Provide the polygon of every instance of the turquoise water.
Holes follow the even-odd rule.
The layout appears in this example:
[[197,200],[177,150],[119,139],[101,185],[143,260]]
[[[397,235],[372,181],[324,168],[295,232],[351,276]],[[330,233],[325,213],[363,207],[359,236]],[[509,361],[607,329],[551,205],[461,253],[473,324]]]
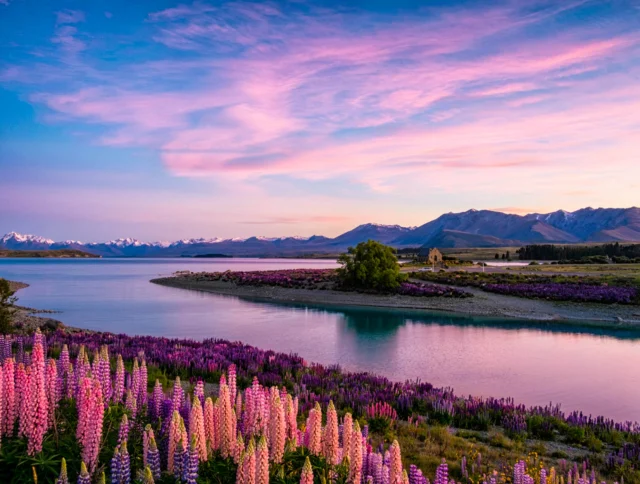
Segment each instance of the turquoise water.
[[488,396],[514,396],[518,402],[534,405],[560,402],[565,410],[579,409],[587,413],[600,414],[620,420],[640,420],[640,334],[601,331],[520,321],[492,320],[419,312],[268,303],[154,285],[149,279],[182,270],[257,270],[304,267],[318,268],[335,267],[335,262],[314,260],[221,259],[203,260],[165,259],[98,259],[94,260],[0,259],[0,277],[29,283],[30,287],[19,292],[20,304],[31,307],[63,311],[53,317],[73,326],[116,332],[195,338],[217,337],[245,342],[259,347],[300,354],[309,361],[339,365],[352,370],[372,371],[396,380],[419,379],[441,386],[452,386],[458,393]]

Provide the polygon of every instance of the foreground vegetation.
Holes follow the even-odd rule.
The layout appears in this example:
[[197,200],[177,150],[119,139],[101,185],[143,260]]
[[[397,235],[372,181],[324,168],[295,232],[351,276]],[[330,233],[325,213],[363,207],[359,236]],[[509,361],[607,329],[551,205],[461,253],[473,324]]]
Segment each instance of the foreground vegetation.
[[394,383],[371,374],[342,372],[339,368],[308,364],[297,355],[286,355],[220,340],[195,341],[81,332],[72,334],[59,331],[46,337],[0,337],[0,434],[0,482],[52,482],[101,482],[108,477],[114,483],[142,482],[235,483],[322,483],[426,484],[426,477],[439,484],[454,480],[465,483],[592,482],[602,478],[640,483],[638,451],[640,426],[574,414],[565,415],[558,407],[526,408],[509,400],[462,398],[445,389],[418,382]]

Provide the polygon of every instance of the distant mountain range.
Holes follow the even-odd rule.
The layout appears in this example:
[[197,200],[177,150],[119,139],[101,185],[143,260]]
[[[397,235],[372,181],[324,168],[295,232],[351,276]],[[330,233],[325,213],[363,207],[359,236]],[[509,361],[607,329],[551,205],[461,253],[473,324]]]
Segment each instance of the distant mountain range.
[[511,246],[537,243],[553,243],[610,242],[619,241],[640,242],[640,208],[633,207],[624,209],[606,208],[586,208],[571,212],[561,210],[546,214],[530,214],[522,216],[487,210],[470,210],[465,212],[444,214],[436,219],[418,227],[404,227],[397,225],[364,224],[334,238],[315,235],[309,238],[293,237],[272,238],[260,237],[225,239],[188,239],[171,242],[158,242],[150,243],[128,238],[99,243],[84,243],[72,240],[57,242],[42,237],[11,232],[0,239],[0,249],[21,250],[75,249],[106,257],[171,257],[192,256],[211,253],[238,256],[288,256],[342,252],[359,242],[371,239],[400,248],[415,246],[450,248],[489,247]]

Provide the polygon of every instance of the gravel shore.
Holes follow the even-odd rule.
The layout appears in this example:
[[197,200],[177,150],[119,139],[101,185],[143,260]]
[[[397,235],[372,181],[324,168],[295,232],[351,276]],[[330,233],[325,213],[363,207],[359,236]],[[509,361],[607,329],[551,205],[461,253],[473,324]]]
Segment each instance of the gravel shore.
[[240,286],[230,282],[214,281],[192,281],[187,274],[182,276],[153,279],[152,283],[173,287],[236,296],[248,299],[303,303],[324,305],[377,307],[431,311],[455,313],[468,316],[526,319],[536,321],[564,322],[584,326],[595,326],[609,328],[640,329],[640,306],[631,306],[547,301],[526,299],[484,292],[478,289],[465,287],[464,290],[474,294],[474,298],[416,297],[397,295],[377,295],[327,290],[294,289],[271,286]]
[[[24,332],[29,333],[37,328],[49,330],[55,330],[60,328],[64,328],[68,330],[74,330],[77,328],[66,327],[61,321],[47,317],[35,316],[35,314],[52,313],[56,313],[57,311],[30,308],[16,305],[16,311],[14,315],[14,326],[18,332]],[[8,281],[10,289],[14,291],[18,291],[29,286],[28,284],[15,281]]]

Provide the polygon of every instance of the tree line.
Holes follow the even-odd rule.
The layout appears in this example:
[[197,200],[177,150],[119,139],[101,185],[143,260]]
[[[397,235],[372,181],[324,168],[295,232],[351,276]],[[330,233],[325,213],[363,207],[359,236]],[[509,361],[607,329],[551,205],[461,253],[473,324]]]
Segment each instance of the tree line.
[[517,252],[520,260],[565,260],[570,261],[579,260],[591,257],[608,257],[614,261],[618,260],[624,263],[624,259],[636,259],[640,258],[640,244],[622,245],[617,242],[607,244],[582,246],[572,245],[563,245],[541,244],[530,245],[520,248]]

